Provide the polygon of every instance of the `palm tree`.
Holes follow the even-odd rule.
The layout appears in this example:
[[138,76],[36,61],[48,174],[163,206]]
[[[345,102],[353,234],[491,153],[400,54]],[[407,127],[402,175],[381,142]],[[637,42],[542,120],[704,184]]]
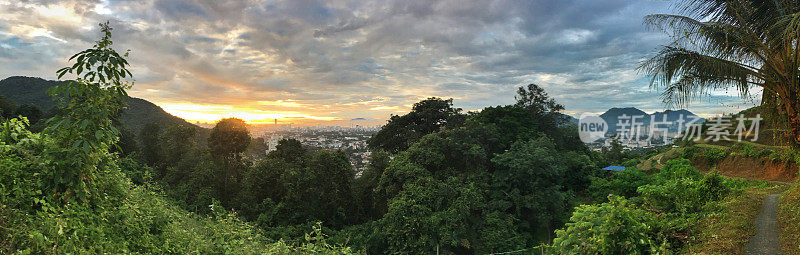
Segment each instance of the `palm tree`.
[[800,145],[800,73],[800,40],[800,3],[796,0],[678,0],[679,15],[661,14],[649,15],[644,19],[650,28],[660,29],[671,35],[672,41],[653,57],[640,65],[639,70],[652,76],[651,87],[663,88],[663,100],[669,104],[685,105],[712,90],[736,88],[742,97],[746,97],[752,88],[763,87],[762,104],[771,108],[787,118],[794,146]]

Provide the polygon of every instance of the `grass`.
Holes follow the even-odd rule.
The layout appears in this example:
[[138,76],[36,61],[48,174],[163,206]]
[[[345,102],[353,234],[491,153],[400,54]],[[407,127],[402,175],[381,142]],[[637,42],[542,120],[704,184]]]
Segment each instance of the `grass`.
[[778,224],[780,232],[781,247],[783,254],[800,254],[800,187],[796,183],[793,187],[782,194],[779,202],[778,215]]
[[764,198],[768,195],[783,192],[788,186],[784,184],[775,184],[771,185],[758,185],[734,192],[720,202],[710,204],[712,213],[705,216],[695,230],[696,236],[682,253],[686,254],[744,254],[744,248],[750,237],[755,234],[755,219],[762,208]]
[[696,143],[695,146],[703,148],[708,148],[715,149],[726,150],[730,147],[726,146],[719,145],[700,143]]

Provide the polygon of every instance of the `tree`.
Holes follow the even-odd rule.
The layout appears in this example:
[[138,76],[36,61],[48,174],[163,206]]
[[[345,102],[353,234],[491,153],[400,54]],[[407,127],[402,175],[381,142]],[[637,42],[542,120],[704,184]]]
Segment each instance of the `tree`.
[[411,111],[407,114],[402,116],[393,115],[385,126],[376,134],[368,140],[368,145],[374,150],[381,149],[391,153],[397,153],[406,149],[425,135],[435,132],[445,126],[455,126],[463,122],[464,117],[461,113],[461,108],[454,108],[452,104],[453,100],[432,97],[414,104]]
[[211,153],[216,159],[231,160],[237,160],[241,158],[241,154],[246,150],[251,140],[249,132],[244,121],[237,118],[226,118],[218,122],[212,130],[208,139],[208,145]]
[[[153,152],[163,153],[160,159],[163,160],[166,166],[172,166],[176,165],[183,160],[190,151],[196,147],[195,138],[197,135],[197,130],[195,127],[188,125],[174,125],[167,128],[160,137],[161,142],[156,144],[156,151]],[[163,152],[160,151],[158,147],[163,147]]]
[[508,151],[495,157],[492,161],[497,165],[496,169],[492,174],[492,201],[500,201],[498,209],[511,215],[520,220],[519,226],[524,232],[534,233],[544,228],[550,233],[557,226],[561,224],[560,220],[566,216],[570,208],[569,203],[571,196],[563,187],[568,179],[567,176],[573,172],[569,167],[570,158],[564,157],[562,153],[557,151],[554,144],[545,136],[533,139],[516,141]]
[[486,202],[482,189],[474,183],[466,182],[457,178],[449,178],[445,180],[437,180],[427,177],[423,177],[412,183],[408,184],[404,190],[392,201],[386,214],[382,220],[383,225],[380,231],[386,235],[388,246],[387,250],[389,254],[435,254],[438,249],[445,254],[475,254],[475,249],[482,245],[477,241],[482,221],[481,213]]
[[63,114],[51,118],[44,132],[55,141],[56,148],[45,152],[53,161],[52,184],[53,193],[62,194],[61,198],[68,200],[74,199],[85,202],[100,195],[95,179],[99,171],[103,169],[110,160],[109,149],[118,141],[120,132],[113,124],[112,118],[123,108],[126,92],[132,85],[124,79],[130,78],[131,74],[127,69],[127,53],[121,56],[111,46],[111,29],[107,22],[100,25],[103,36],[96,43],[93,48],[82,51],[72,56],[69,61],[76,60],[74,65],[57,70],[59,80],[68,73],[76,75],[76,79],[64,82],[52,87],[48,91],[53,98],[59,101]]
[[143,160],[148,166],[153,167],[160,163],[163,151],[161,145],[160,139],[161,133],[161,128],[158,124],[154,123],[148,123],[141,129],[139,137],[141,142],[141,156]]
[[262,137],[257,137],[259,138],[252,139],[247,149],[247,151],[246,155],[251,158],[255,160],[259,160],[263,159],[266,155],[267,154],[268,146],[264,138]]
[[251,139],[249,132],[244,121],[237,118],[228,118],[220,120],[211,131],[208,140],[208,145],[212,158],[214,158],[217,168],[216,173],[218,183],[216,185],[219,198],[224,206],[231,206],[240,190],[241,186],[241,177],[246,168],[242,158],[242,154],[247,148],[250,143]]
[[17,105],[11,100],[2,95],[0,95],[0,117],[2,117],[8,119],[15,117],[14,114],[15,113],[17,109]]
[[553,245],[549,247],[549,254],[649,254],[658,247],[659,242],[652,240],[651,236],[654,228],[652,222],[655,217],[646,211],[635,207],[623,197],[609,196],[609,202],[597,205],[584,205],[577,207],[565,229],[556,231],[557,236],[553,241]]
[[515,99],[517,100],[516,105],[523,107],[533,113],[536,118],[545,121],[546,126],[551,127],[555,127],[563,124],[566,122],[566,118],[559,112],[564,110],[564,106],[559,104],[552,98],[550,98],[543,88],[535,84],[528,84],[527,89],[524,87],[519,87]]
[[663,99],[669,104],[685,105],[710,90],[735,88],[744,98],[754,86],[763,88],[764,99],[763,103],[787,116],[794,146],[800,146],[800,40],[800,21],[797,17],[800,7],[796,1],[784,0],[752,1],[748,0],[681,0],[678,6],[685,15],[656,14],[647,16],[644,20],[654,28],[664,30],[674,39],[656,55],[641,64],[640,70],[653,76],[651,86],[664,88]]
[[284,181],[288,187],[284,202],[286,206],[284,214],[288,218],[287,222],[295,224],[313,221],[323,221],[327,226],[336,227],[341,227],[350,222],[354,212],[352,194],[352,183],[355,173],[347,155],[340,151],[334,151],[320,150],[308,159],[304,171],[295,171],[288,173]]
[[622,145],[617,139],[613,139],[611,142],[611,147],[608,149],[603,151],[606,158],[608,160],[613,164],[617,164],[621,162],[625,159]]
[[[242,189],[240,197],[242,202],[240,207],[243,215],[251,220],[259,219],[261,214],[270,214],[270,208],[266,206],[281,202],[286,195],[286,191],[287,181],[284,176],[293,172],[301,172],[291,166],[281,159],[275,158],[268,158],[257,162],[253,167],[252,165],[243,176],[242,181]],[[261,224],[270,223],[274,222],[263,222],[268,220],[262,219]],[[272,219],[272,215],[269,215],[268,219]]]
[[283,139],[279,141],[274,151],[270,152],[268,156],[272,157],[276,157],[281,159],[288,163],[294,164],[298,166],[304,166],[307,149],[303,146],[301,142],[295,139],[289,138],[291,139]]
[[[38,106],[30,104],[23,104],[17,108],[13,116],[22,116],[27,117],[31,124],[32,126],[36,123],[41,119],[43,114],[41,110]],[[1,98],[0,101],[2,100]]]
[[372,152],[371,159],[366,170],[363,171],[360,177],[354,180],[353,187],[355,198],[359,207],[361,216],[364,220],[371,219],[377,219],[385,212],[383,204],[387,202],[382,200],[378,193],[374,192],[378,185],[381,177],[388,166],[390,161],[390,157],[389,154],[381,150]]
[[119,141],[118,141],[116,146],[112,148],[111,152],[117,152],[121,154],[122,157],[127,156],[134,152],[138,151],[138,144],[135,135],[130,131],[125,128],[117,127],[120,131]]

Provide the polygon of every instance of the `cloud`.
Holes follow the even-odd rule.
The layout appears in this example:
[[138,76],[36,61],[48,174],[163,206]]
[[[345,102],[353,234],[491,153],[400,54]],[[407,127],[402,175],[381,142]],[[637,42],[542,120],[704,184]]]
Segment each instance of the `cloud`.
[[[197,0],[149,0],[135,1],[113,0],[36,1],[0,2],[0,76],[27,75],[53,79],[55,70],[65,65],[68,56],[91,45],[98,34],[97,23],[110,19],[114,30],[115,47],[119,50],[130,49],[136,84],[131,93],[162,105],[230,106],[261,111],[277,109],[294,112],[286,116],[310,116],[332,118],[385,118],[400,111],[407,111],[414,102],[430,96],[453,98],[458,108],[473,109],[512,103],[516,86],[537,82],[570,111],[594,111],[622,105],[653,109],[664,108],[657,95],[635,69],[641,60],[651,55],[667,39],[661,34],[645,31],[641,21],[646,14],[672,12],[665,1],[590,0],[532,1],[506,0],[398,0],[376,1],[337,0],[327,1],[303,0],[272,1],[252,0],[211,1]],[[713,112],[741,102],[729,97],[718,97],[720,103],[699,103],[702,111]],[[263,102],[292,102],[300,107]]]

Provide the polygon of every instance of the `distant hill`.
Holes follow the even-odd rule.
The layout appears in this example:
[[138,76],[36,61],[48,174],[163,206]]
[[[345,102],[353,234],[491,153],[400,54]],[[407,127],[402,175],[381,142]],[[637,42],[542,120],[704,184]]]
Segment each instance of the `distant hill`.
[[[609,125],[608,133],[615,133],[618,128],[617,124],[619,121],[620,116],[624,115],[631,116],[643,116],[636,121],[645,126],[650,126],[651,115],[656,122],[664,122],[664,116],[666,116],[666,121],[674,124],[668,127],[670,131],[673,132],[677,132],[677,121],[682,114],[684,120],[689,121],[691,116],[698,116],[687,110],[682,109],[680,110],[668,110],[661,112],[654,112],[653,114],[648,114],[641,110],[634,107],[628,107],[626,108],[612,108],[599,116]],[[706,120],[701,118],[697,123],[702,123]],[[658,126],[661,127],[666,127],[668,126]]]
[[577,125],[579,122],[580,121],[576,118],[572,116],[566,114],[562,114],[563,117],[566,118],[566,124],[573,124]]
[[[25,104],[35,104],[45,112],[57,105],[47,93],[47,89],[52,86],[60,83],[60,81],[51,81],[33,77],[13,76],[0,81],[0,94],[20,105]],[[150,102],[143,99],[128,97],[126,100],[127,105],[121,118],[125,128],[137,135],[143,126],[148,123],[153,122],[165,127],[175,125],[190,125],[198,128],[201,135],[205,133],[205,129],[192,124],[178,117],[172,115],[166,112],[160,107]]]

